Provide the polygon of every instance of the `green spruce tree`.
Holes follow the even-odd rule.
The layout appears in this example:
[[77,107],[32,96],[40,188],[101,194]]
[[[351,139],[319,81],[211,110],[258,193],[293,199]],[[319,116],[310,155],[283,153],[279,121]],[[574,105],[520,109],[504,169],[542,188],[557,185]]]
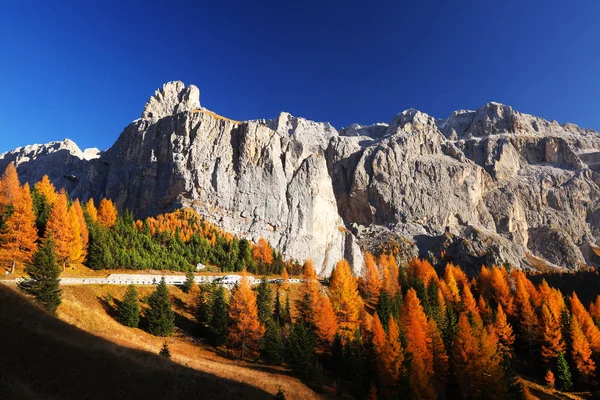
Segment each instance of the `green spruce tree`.
[[269,318],[266,324],[266,330],[263,337],[262,350],[261,348],[262,357],[268,364],[279,365],[283,360],[284,347],[280,328],[278,324]]
[[201,333],[204,333],[211,321],[212,309],[212,301],[213,293],[216,291],[217,287],[216,283],[201,283],[199,286],[199,293],[197,301],[197,306],[196,319],[199,324],[201,329]]
[[159,354],[160,355],[168,359],[171,359],[171,355],[170,350],[166,341],[167,340],[165,340]]
[[195,277],[192,271],[188,271],[186,274],[186,279],[184,283],[181,288],[184,293],[188,293],[192,290],[193,286],[195,283]]
[[148,299],[148,303],[150,307],[146,312],[145,316],[148,322],[148,326],[149,332],[157,336],[169,336],[173,334],[175,326],[175,314],[172,307],[172,303],[170,299],[168,288],[164,277],[163,276],[155,291]]
[[288,338],[286,349],[286,361],[292,370],[302,378],[310,381],[314,376],[316,359],[315,356],[315,342],[314,333],[309,330],[303,323],[294,323],[291,328]]
[[279,388],[275,396],[275,399],[278,400],[286,400],[285,392],[280,388]]
[[559,352],[557,362],[557,372],[558,388],[563,391],[568,391],[573,387],[572,379],[572,375],[567,361],[564,356],[563,352]]
[[140,317],[140,307],[138,299],[138,293],[135,286],[132,283],[127,289],[123,300],[120,304],[118,310],[118,319],[120,323],[128,327],[137,328],[139,323]]
[[263,278],[257,289],[257,300],[256,298],[258,313],[258,317],[260,322],[264,325],[271,319],[273,311],[273,295],[270,286],[266,277]]
[[30,276],[18,284],[19,288],[33,296],[39,304],[51,314],[56,315],[57,309],[61,302],[61,290],[59,287],[59,281],[60,270],[56,262],[55,245],[53,239],[48,239],[43,242],[34,255],[31,264],[26,265],[25,272]]
[[273,308],[273,317],[272,317],[275,322],[281,326],[283,326],[282,320],[281,315],[282,317],[282,308],[280,299],[279,286],[278,284],[277,286],[275,300]]
[[210,328],[210,342],[215,346],[223,345],[227,339],[227,330],[229,325],[228,304],[225,295],[225,290],[222,286],[218,286],[213,294],[211,311]]

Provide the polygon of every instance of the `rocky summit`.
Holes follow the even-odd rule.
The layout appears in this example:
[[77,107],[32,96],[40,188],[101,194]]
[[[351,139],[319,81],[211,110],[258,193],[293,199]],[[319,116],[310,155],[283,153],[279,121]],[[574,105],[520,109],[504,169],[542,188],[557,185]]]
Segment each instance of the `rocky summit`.
[[82,151],[70,140],[20,148],[0,156],[0,172],[11,162],[16,163],[21,180],[34,183],[47,173],[55,185],[84,200],[103,196],[113,199],[120,209],[130,209],[138,218],[182,207],[192,207],[201,215],[226,230],[254,240],[263,237],[289,257],[301,260],[312,258],[321,275],[328,275],[336,262],[345,256],[358,274],[362,267],[362,252],[393,248],[401,259],[423,256],[438,264],[451,260],[474,272],[482,265],[510,265],[525,269],[573,269],[600,265],[598,241],[600,237],[600,137],[597,132],[524,114],[502,104],[490,103],[477,110],[459,110],[445,119],[436,119],[412,108],[394,116],[389,124],[353,125],[338,131],[328,123],[315,122],[283,113],[273,120],[235,121],[216,114],[201,106],[199,88],[169,81],[148,100],[141,116],[126,127],[114,145],[103,153],[95,149]]

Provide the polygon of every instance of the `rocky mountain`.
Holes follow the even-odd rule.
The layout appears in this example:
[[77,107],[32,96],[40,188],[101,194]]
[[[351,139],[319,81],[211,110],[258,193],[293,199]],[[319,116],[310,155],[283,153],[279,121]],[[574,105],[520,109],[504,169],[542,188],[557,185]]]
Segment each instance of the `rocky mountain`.
[[353,125],[338,131],[328,123],[318,123],[283,113],[273,120],[235,121],[216,114],[200,106],[198,87],[170,81],[151,97],[139,118],[126,127],[114,145],[104,152],[80,149],[70,141],[23,147],[0,156],[0,171],[13,160],[23,181],[35,182],[47,173],[53,182],[79,198],[106,196],[141,217],[188,205],[224,229],[255,240],[263,236],[290,257],[302,260],[311,257],[323,275],[329,274],[335,262],[344,256],[351,261],[357,273],[362,267],[362,250],[393,246],[402,260],[421,254],[435,262],[454,261],[477,270],[483,264],[510,264],[522,268],[576,268],[600,265],[596,244],[600,237],[600,137],[597,132],[517,112],[508,106],[492,102],[477,110],[455,111],[449,118],[437,120],[412,108],[393,117],[390,123],[367,126]]

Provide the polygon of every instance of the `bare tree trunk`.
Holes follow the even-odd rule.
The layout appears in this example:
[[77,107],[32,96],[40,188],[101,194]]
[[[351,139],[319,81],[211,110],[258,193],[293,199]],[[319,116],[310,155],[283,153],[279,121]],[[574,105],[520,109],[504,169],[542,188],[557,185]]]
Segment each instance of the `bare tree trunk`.
[[12,261],[11,274],[13,274],[15,270],[15,266],[16,264],[15,260]]

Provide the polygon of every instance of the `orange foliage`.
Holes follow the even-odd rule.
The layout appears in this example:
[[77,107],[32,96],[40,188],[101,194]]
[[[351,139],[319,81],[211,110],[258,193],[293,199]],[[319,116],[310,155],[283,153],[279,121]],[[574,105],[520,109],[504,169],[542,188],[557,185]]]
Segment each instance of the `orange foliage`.
[[510,324],[508,323],[506,314],[504,312],[502,306],[498,304],[496,316],[496,320],[493,327],[494,333],[499,341],[499,349],[505,353],[510,353],[515,339],[514,333],[512,328]]
[[541,316],[541,338],[542,342],[541,351],[542,360],[547,363],[548,363],[558,357],[559,351],[564,353],[565,349],[564,342],[562,336],[561,326],[559,316],[554,316],[547,304],[543,304]]
[[436,394],[433,385],[433,379],[434,369],[433,365],[432,342],[428,334],[429,329],[426,315],[414,289],[411,288],[407,293],[404,302],[402,314],[402,322],[405,334],[407,352],[412,353],[411,364],[409,375],[409,381],[413,394],[415,394],[420,398],[435,398]]
[[382,271],[382,290],[386,291],[392,298],[396,296],[400,289],[399,278],[399,270],[393,255],[382,254],[378,259],[378,263]]
[[43,196],[48,204],[52,206],[57,199],[58,195],[54,186],[50,181],[47,175],[44,175],[40,181],[35,184],[35,189],[39,194]]
[[77,217],[79,223],[79,227],[82,244],[83,250],[83,259],[88,252],[87,251],[89,240],[89,233],[85,219],[83,209],[79,200],[77,199],[72,206]]
[[591,357],[592,355],[592,350],[589,343],[582,330],[577,318],[573,317],[571,323],[572,358],[577,369],[587,381],[593,379],[595,371],[595,364]]
[[118,213],[115,206],[111,200],[103,198],[100,203],[98,209],[98,217],[97,221],[102,225],[109,228],[113,227],[116,222]]
[[272,249],[267,240],[261,237],[256,245],[253,250],[253,255],[254,259],[261,263],[267,264],[271,264],[273,260]]
[[376,265],[375,260],[372,254],[366,251],[364,258],[363,276],[359,280],[361,291],[364,295],[367,304],[374,308],[377,304],[382,286],[382,282],[380,276],[379,271]]
[[508,282],[508,274],[505,268],[498,267],[494,267],[491,269],[490,284],[490,289],[493,300],[498,304],[502,305],[503,310],[510,315],[512,315],[512,299]]
[[239,357],[242,358],[247,355],[256,353],[261,339],[265,329],[259,322],[256,300],[256,293],[252,291],[249,279],[245,271],[243,271],[241,280],[239,285],[232,295],[229,310],[229,315],[231,322],[227,334],[228,346],[238,351]]
[[14,163],[9,163],[0,179],[0,213],[4,213],[5,209],[8,205],[16,203],[20,196],[21,192],[21,188],[16,168]]
[[282,277],[283,282],[282,284],[282,288],[286,290],[289,288],[289,275],[286,268],[284,267],[281,275]]
[[315,324],[317,335],[321,343],[330,344],[333,340],[338,328],[337,320],[330,298],[324,294],[317,294],[316,303],[314,307],[314,312]]
[[27,182],[20,191],[21,192],[13,204],[13,210],[11,214],[5,222],[5,228],[0,234],[0,241],[3,258],[9,260],[14,264],[16,262],[29,262],[37,249],[37,245],[38,235],[35,223],[36,217],[33,208],[33,203],[29,186]]
[[598,320],[600,320],[600,295],[598,295],[595,301],[590,304],[590,315],[594,318]]
[[70,262],[82,262],[85,256],[85,249],[83,245],[83,237],[79,218],[74,206],[71,206],[68,212],[68,217],[69,225],[68,227],[71,240],[69,251],[69,258],[68,256]]
[[575,293],[573,292],[570,298],[569,298],[572,316],[575,319],[577,319],[578,323],[582,330],[591,348],[595,352],[600,352],[600,329],[595,324],[592,318]]
[[55,249],[57,255],[62,262],[65,263],[69,260],[71,253],[71,246],[73,239],[71,224],[68,214],[68,202],[66,193],[62,190],[53,205],[48,220],[45,234],[47,238],[51,237],[54,241],[56,246]]
[[344,334],[350,337],[358,326],[359,317],[363,304],[358,292],[357,281],[351,271],[349,263],[345,260],[341,260],[336,265],[331,275],[330,285],[331,297],[334,309],[336,313],[340,327]]
[[420,259],[419,258],[415,258],[410,261],[408,265],[407,272],[409,279],[419,279],[423,281],[425,287],[428,287],[430,282],[432,279],[436,281],[438,280],[437,274],[435,270],[429,261]]
[[546,386],[551,389],[553,389],[555,386],[555,377],[553,373],[550,369],[548,369],[546,374],[545,377]]
[[98,212],[95,206],[94,201],[94,200],[90,198],[86,204],[86,210],[89,217],[92,222],[97,222],[98,216]]

